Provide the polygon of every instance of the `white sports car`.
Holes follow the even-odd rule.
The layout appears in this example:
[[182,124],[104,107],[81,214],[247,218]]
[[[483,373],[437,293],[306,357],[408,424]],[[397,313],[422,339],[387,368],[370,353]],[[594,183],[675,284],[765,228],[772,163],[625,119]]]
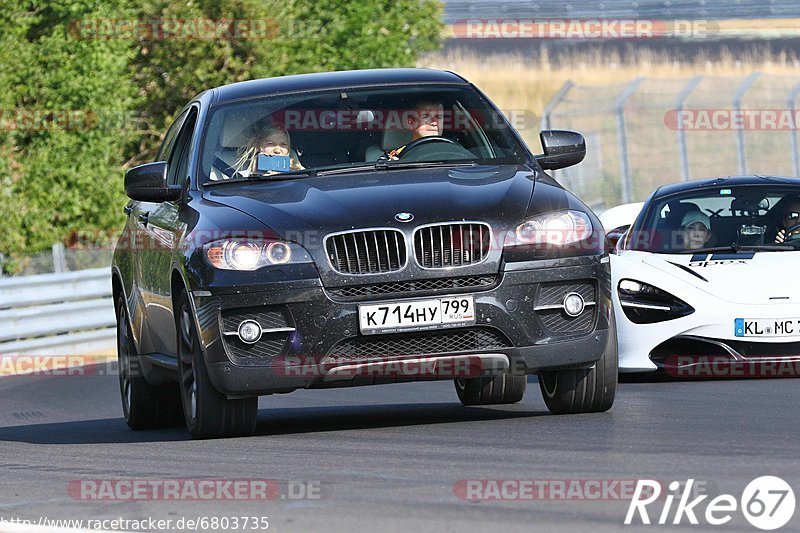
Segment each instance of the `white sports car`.
[[619,367],[621,372],[646,372],[662,369],[675,375],[693,376],[692,370],[714,368],[708,375],[725,375],[723,368],[759,366],[754,375],[773,375],[788,363],[794,371],[800,368],[800,179],[753,176],[721,178],[682,183],[659,188],[642,204],[616,207],[600,217],[615,252],[611,254],[612,294],[619,341]]

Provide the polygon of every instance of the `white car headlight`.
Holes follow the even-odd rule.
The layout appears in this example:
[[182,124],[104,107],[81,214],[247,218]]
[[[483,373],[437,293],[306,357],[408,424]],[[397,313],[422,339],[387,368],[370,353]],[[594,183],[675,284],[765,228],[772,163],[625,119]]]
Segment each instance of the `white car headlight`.
[[590,219],[587,214],[580,211],[570,210],[551,212],[550,213],[531,218],[518,225],[516,229],[508,234],[505,241],[505,246],[544,245],[553,245],[560,246],[587,240],[592,235],[593,227]]
[[266,266],[281,265],[292,263],[309,263],[313,261],[307,251],[297,244],[281,241],[266,241],[251,239],[241,239],[232,238],[210,242],[204,245],[204,256],[209,263],[216,268],[226,270],[253,271]]

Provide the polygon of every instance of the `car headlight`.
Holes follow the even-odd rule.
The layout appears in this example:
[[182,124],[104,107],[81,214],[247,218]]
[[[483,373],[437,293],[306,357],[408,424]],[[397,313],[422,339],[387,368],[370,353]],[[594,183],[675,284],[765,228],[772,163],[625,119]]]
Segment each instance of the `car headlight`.
[[689,315],[695,311],[690,305],[671,294],[650,284],[630,279],[622,279],[618,286],[618,294],[621,306],[627,318],[632,322],[638,324],[648,324],[670,320]]
[[567,210],[558,211],[534,217],[524,221],[508,234],[505,241],[505,246],[548,245],[562,246],[587,240],[593,234],[593,227],[589,215],[580,211]]
[[226,270],[253,271],[266,266],[283,265],[290,263],[309,263],[313,261],[307,251],[297,244],[283,241],[267,241],[251,239],[241,239],[232,238],[210,242],[204,245],[204,255],[209,264],[216,268]]

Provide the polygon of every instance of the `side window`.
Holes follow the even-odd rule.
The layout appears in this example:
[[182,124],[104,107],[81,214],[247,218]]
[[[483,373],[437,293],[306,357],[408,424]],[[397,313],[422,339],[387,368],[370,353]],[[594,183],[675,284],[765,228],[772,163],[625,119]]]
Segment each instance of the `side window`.
[[196,110],[191,110],[189,117],[185,122],[178,137],[168,161],[168,185],[180,185],[187,175],[188,165],[191,149],[191,142],[193,135],[197,115]]
[[181,127],[190,110],[186,110],[175,120],[168,130],[157,156],[156,161],[166,161],[170,154]]

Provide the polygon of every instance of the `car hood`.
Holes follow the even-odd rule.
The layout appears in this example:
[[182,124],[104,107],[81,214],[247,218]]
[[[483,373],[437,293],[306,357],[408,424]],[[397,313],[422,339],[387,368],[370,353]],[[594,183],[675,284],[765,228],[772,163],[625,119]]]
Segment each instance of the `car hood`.
[[796,276],[800,268],[800,252],[756,252],[685,254],[657,254],[639,252],[635,255],[641,254],[642,262],[681,279],[701,290],[729,302],[741,304],[763,304],[800,303],[800,279]]
[[[467,220],[486,221],[498,230],[507,228],[524,218],[534,186],[533,172],[525,167],[511,166],[413,169],[354,173],[271,182],[249,182],[206,188],[203,193],[205,199],[239,210],[255,218],[273,230],[278,237],[291,240],[304,232],[316,232],[317,238],[333,232],[359,228],[394,227],[406,230],[431,222]],[[411,213],[414,219],[409,223],[401,223],[394,217],[399,213]]]

